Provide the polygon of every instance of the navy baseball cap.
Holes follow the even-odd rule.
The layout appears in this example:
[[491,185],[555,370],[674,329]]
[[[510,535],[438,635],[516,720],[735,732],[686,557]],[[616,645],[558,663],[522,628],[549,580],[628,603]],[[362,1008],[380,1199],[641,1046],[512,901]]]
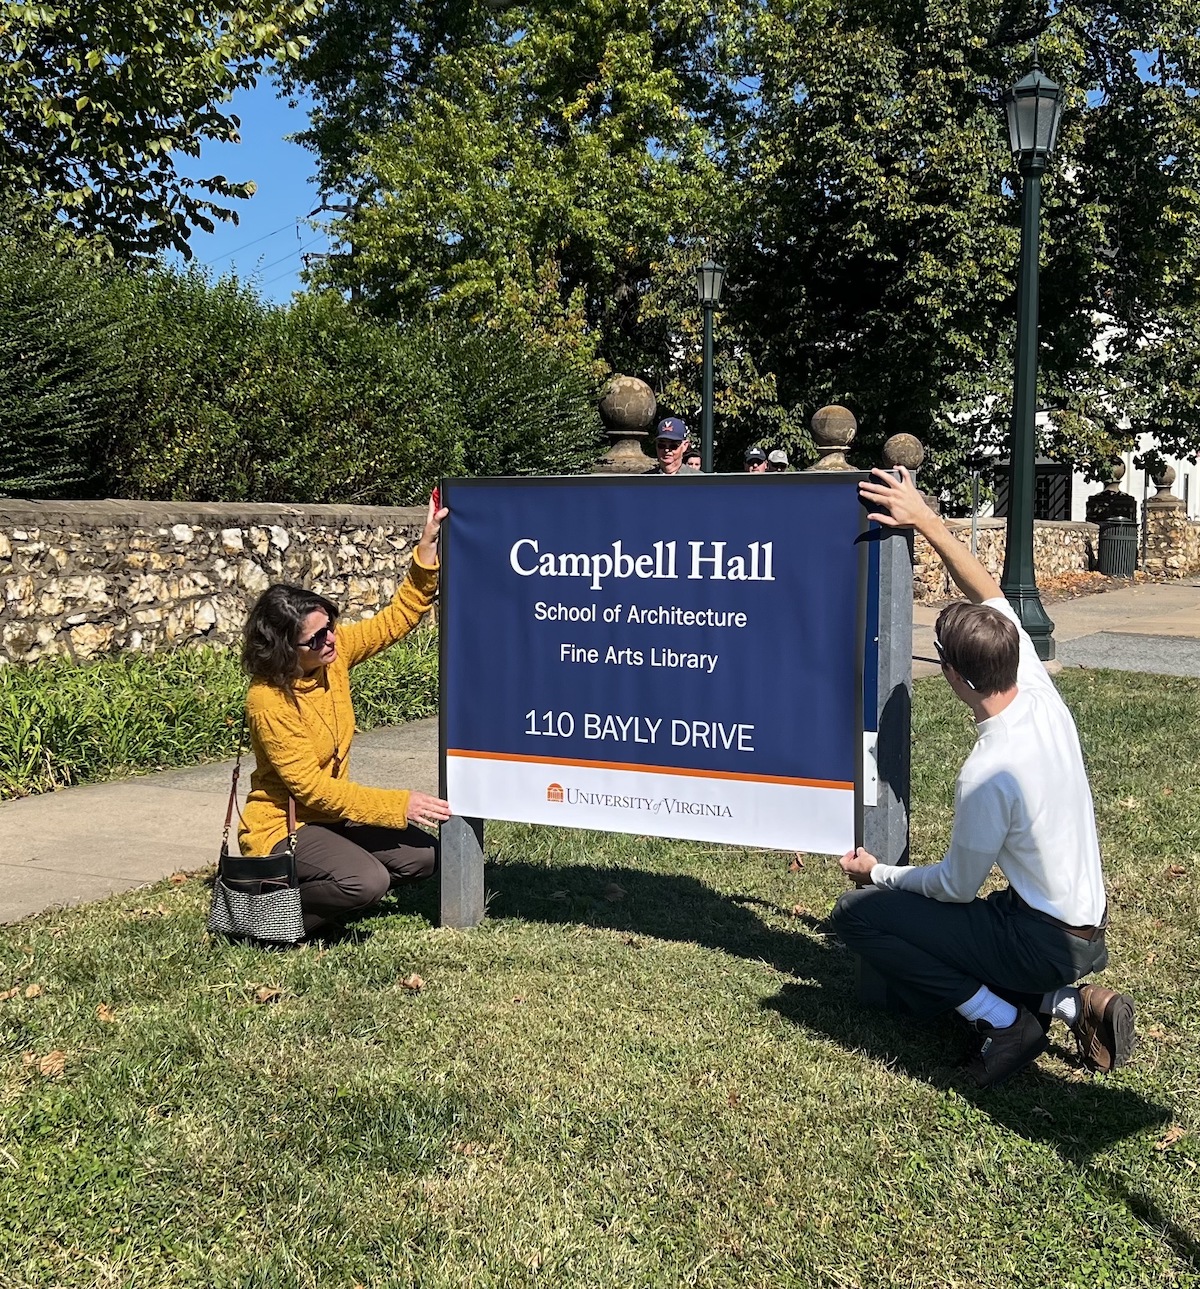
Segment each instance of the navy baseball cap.
[[666,439],[676,441],[681,441],[688,437],[688,431],[684,422],[679,417],[666,417],[659,422],[656,431],[656,439]]
[[766,455],[760,447],[750,447],[745,453],[744,459],[746,463],[759,463],[767,461]]

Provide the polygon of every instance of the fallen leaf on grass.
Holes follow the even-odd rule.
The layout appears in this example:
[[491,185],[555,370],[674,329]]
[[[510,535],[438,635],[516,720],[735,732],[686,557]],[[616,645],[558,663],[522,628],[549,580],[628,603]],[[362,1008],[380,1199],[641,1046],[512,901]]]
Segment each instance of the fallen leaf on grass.
[[807,907],[801,904],[795,904],[792,909],[790,916],[796,918],[807,915],[810,911]]
[[801,853],[797,852],[789,865],[789,872],[798,872],[804,870],[804,861]]
[[736,1090],[732,1090],[728,1093],[727,1102],[730,1108],[737,1107],[741,1102],[740,1094]]
[[24,990],[24,995],[26,999],[32,999],[41,996],[44,991],[42,986],[38,984],[31,984]]
[[180,871],[170,875],[169,880],[171,884],[178,886],[185,884],[190,879],[187,873]]
[[1118,804],[1127,810],[1136,811],[1141,808],[1141,804],[1139,800],[1133,796],[1129,796],[1120,800]]
[[605,886],[603,894],[605,899],[610,902],[619,902],[625,899],[627,892],[621,885],[615,882],[610,882]]
[[1152,951],[1147,954],[1144,960],[1144,965],[1152,965],[1156,959],[1156,952]]
[[1169,1129],[1161,1140],[1157,1142],[1155,1148],[1160,1151],[1164,1151],[1170,1148],[1182,1139],[1184,1135],[1184,1129],[1178,1125],[1174,1125]]
[[61,1078],[65,1072],[66,1055],[64,1051],[56,1049],[40,1057],[27,1053],[24,1058],[24,1062],[27,1066],[35,1067],[42,1076],[48,1078]]
[[279,1001],[283,996],[283,992],[282,988],[261,986],[253,993],[253,1001],[257,1004],[266,1004]]
[[401,979],[400,983],[403,988],[412,992],[420,992],[425,986],[425,982],[421,976],[414,972]]
[[98,1020],[104,1023],[116,1023],[117,1018],[115,1013],[109,1005],[102,1003],[96,1007],[96,1015]]
[[460,1142],[453,1142],[450,1148],[453,1153],[468,1157],[478,1157],[487,1154],[487,1146],[477,1142]]
[[0,1002],[8,1000],[19,995],[21,991],[19,987],[13,987],[0,993]]
[[1167,878],[1176,879],[1185,876],[1187,871],[1184,865],[1176,863],[1170,865],[1166,871]]

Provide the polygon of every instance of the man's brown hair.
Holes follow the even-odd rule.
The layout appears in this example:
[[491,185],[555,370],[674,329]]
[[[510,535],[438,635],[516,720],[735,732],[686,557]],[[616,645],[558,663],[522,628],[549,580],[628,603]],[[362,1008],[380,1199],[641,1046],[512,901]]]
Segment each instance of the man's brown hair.
[[938,617],[935,630],[942,661],[951,667],[983,697],[1009,690],[1016,685],[1019,653],[1019,634],[1012,621],[996,610],[987,606],[958,602],[946,607]]

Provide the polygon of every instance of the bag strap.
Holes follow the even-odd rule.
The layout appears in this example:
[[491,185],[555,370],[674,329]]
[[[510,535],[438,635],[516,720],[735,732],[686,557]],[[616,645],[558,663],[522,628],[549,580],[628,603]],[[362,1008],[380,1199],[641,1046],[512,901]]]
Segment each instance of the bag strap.
[[237,787],[240,775],[240,764],[247,722],[247,714],[244,708],[238,737],[236,759],[231,778],[231,786],[224,823],[222,838],[222,852],[226,852],[233,813],[236,807],[236,799]]
[[[244,744],[247,722],[247,711],[243,710],[242,719],[239,731],[235,764],[231,777],[231,785],[222,834],[222,853],[227,852],[229,835],[233,814],[236,808],[236,799],[238,783],[240,776],[240,763]],[[296,813],[296,803],[294,798],[289,792],[288,801],[287,816],[289,839],[289,853],[295,855],[297,826]]]

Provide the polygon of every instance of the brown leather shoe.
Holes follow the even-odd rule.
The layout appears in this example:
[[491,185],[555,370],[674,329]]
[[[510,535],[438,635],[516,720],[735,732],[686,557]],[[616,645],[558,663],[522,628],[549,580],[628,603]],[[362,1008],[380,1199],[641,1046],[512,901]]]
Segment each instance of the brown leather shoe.
[[1078,1044],[1080,1057],[1089,1069],[1105,1073],[1129,1062],[1134,1042],[1134,1005],[1130,996],[1093,984],[1080,986],[1080,1014],[1072,1028]]

